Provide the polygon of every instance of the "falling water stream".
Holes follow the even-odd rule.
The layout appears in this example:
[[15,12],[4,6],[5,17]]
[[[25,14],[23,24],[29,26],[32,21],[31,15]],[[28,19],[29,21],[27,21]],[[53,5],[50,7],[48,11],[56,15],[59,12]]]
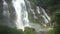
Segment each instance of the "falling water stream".
[[26,7],[24,0],[12,0],[13,6],[15,8],[16,16],[16,21],[15,21],[18,29],[23,29],[23,31],[26,26],[30,27],[29,26],[28,13]]

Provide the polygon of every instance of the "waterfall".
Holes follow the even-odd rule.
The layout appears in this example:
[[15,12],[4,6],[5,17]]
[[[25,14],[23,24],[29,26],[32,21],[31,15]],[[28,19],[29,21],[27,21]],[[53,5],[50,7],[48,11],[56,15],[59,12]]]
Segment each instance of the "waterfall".
[[[22,29],[24,31],[24,29],[25,27],[31,27],[31,28],[35,28],[36,30],[39,30],[41,27],[43,27],[43,26],[41,26],[39,23],[33,23],[33,22],[29,21],[29,19],[28,19],[28,12],[34,15],[33,16],[29,18],[35,18],[32,20],[37,19],[35,20],[37,22],[36,20],[41,21],[39,20],[40,15],[44,19],[42,21],[46,22],[43,25],[46,26],[47,23],[51,20],[47,13],[45,12],[45,10],[42,8],[41,7],[37,6],[35,8],[32,8],[31,3],[29,1],[26,0],[26,3],[25,0],[13,0],[11,1],[13,3],[11,4],[15,10],[16,10],[14,11],[16,16],[15,17],[16,17],[15,19],[17,20],[14,21],[16,25],[17,29]],[[8,3],[6,3],[6,0],[3,0],[3,9],[4,9],[3,14],[4,16],[7,16],[9,18],[8,20],[9,20],[12,14],[10,12],[8,8],[9,8]],[[37,10],[35,11],[35,9]],[[43,13],[42,15],[41,13]],[[39,16],[37,16],[39,14]],[[10,23],[10,22],[8,21]],[[11,9],[11,8],[10,9]],[[13,9],[12,9],[13,10]],[[37,14],[37,15],[36,15]],[[31,15],[30,15],[31,16]]]
[[23,0],[12,0],[13,7],[15,8],[16,15],[16,19],[15,24],[16,22],[17,29],[22,29],[24,31],[25,26],[26,27],[30,27],[28,17],[28,13],[26,8],[25,1]]

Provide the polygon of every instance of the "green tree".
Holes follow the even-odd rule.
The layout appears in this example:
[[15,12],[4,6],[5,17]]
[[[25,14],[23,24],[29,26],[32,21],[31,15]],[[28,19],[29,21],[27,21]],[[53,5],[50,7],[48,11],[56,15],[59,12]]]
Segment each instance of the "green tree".
[[53,29],[55,33],[56,34],[60,34],[60,13],[58,12],[54,14],[52,18],[52,23],[54,24]]
[[20,31],[14,28],[11,28],[6,25],[0,24],[0,34],[22,34]]

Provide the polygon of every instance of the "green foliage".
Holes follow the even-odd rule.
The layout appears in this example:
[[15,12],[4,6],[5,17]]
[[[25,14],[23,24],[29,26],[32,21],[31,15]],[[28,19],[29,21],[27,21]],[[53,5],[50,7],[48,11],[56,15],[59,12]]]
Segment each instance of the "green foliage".
[[24,33],[22,34],[36,34],[36,33],[35,29],[26,27]]
[[[52,22],[55,22],[58,24],[60,21],[60,12],[56,12],[52,17]],[[58,23],[57,23],[57,22],[58,22]]]
[[21,32],[16,29],[8,27],[7,25],[1,24],[0,25],[0,34],[21,34]]
[[55,34],[54,31],[55,30],[50,30],[49,29],[48,34]]
[[0,24],[0,34],[36,34],[36,33],[35,29],[26,27],[24,33],[21,29],[17,30],[16,28],[12,28],[6,25],[2,24]]
[[56,12],[52,17],[52,21],[54,24],[53,30],[56,31],[53,33],[57,34],[60,34],[60,13],[58,12]]

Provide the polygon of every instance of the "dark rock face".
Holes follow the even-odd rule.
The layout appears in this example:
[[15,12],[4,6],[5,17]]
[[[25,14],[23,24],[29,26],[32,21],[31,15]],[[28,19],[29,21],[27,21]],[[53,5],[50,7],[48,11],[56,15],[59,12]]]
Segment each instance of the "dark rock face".
[[[4,8],[3,1],[4,0],[0,0],[0,23],[2,23],[12,27],[15,27],[15,22],[14,24],[15,16],[15,11],[12,5],[12,4],[11,0],[5,0],[8,5],[7,9],[5,6],[5,11],[6,9],[5,13],[7,14],[2,13],[4,12],[4,10],[3,6]],[[10,13],[10,15],[8,14]],[[7,10],[8,10],[8,11],[7,12]],[[8,12],[9,10],[9,13]],[[9,16],[11,17],[8,17]]]
[[14,21],[16,16],[15,11],[15,10],[12,4],[12,0],[6,0],[6,1],[8,5],[8,10],[10,14],[10,19],[9,17],[10,23],[10,25],[15,26],[15,25]]
[[3,2],[4,1],[0,0],[0,21],[4,20],[3,19],[3,13],[2,15],[3,11]]

